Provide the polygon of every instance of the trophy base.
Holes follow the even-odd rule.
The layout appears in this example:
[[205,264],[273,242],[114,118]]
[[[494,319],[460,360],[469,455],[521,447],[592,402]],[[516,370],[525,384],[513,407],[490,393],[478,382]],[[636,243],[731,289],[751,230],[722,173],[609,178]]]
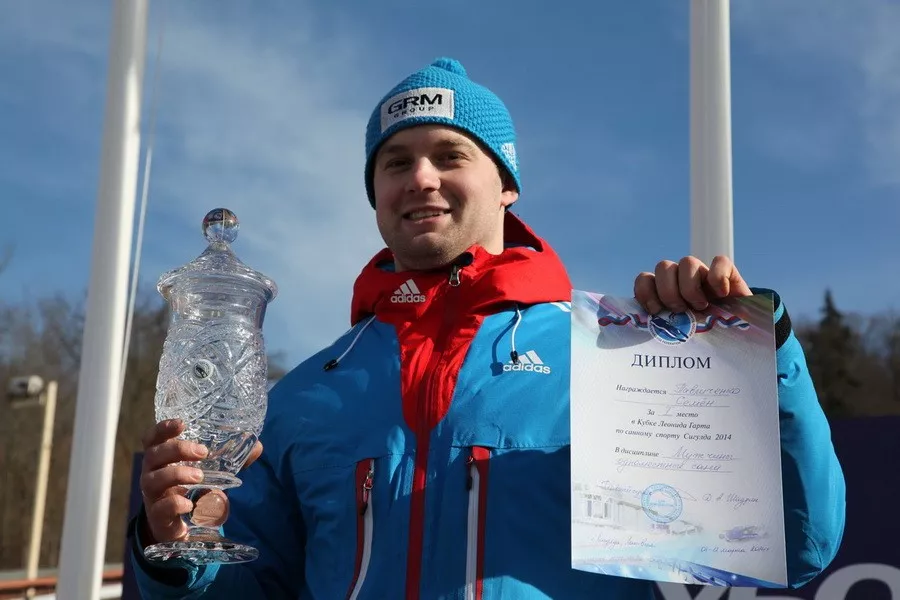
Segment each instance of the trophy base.
[[237,563],[253,561],[258,558],[258,550],[251,546],[234,542],[220,535],[218,530],[204,527],[191,527],[187,539],[178,541],[159,543],[147,547],[144,551],[144,556],[150,561],[165,561],[171,559],[181,559],[196,565]]

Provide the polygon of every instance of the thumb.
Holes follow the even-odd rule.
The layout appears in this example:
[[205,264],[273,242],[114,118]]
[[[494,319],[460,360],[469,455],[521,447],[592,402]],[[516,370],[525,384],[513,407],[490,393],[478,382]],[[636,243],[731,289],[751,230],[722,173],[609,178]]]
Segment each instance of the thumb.
[[226,496],[221,490],[213,489],[196,498],[191,516],[191,520],[194,524],[205,527],[217,527],[223,524],[227,518],[229,513],[229,503]]
[[752,292],[735,265],[729,257],[723,255],[719,255],[714,258],[709,268],[709,271],[706,277],[706,282],[710,288],[714,291],[715,296],[721,298],[751,296]]
[[252,450],[250,454],[244,464],[243,468],[247,467],[257,460],[261,455],[263,450],[263,446],[261,442],[257,441]]
[[736,266],[732,264],[732,269],[728,279],[730,289],[728,295],[730,297],[742,297],[751,296],[752,292],[748,285],[740,274]]

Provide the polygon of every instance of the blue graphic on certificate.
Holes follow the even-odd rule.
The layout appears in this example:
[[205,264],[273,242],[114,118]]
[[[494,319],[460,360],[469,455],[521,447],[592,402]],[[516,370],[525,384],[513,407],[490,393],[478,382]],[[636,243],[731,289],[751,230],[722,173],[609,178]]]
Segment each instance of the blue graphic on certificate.
[[729,586],[786,587],[785,550],[775,349],[772,298],[768,294],[722,301],[704,311],[648,315],[635,300],[575,290],[572,303],[571,443],[572,469],[572,566],[579,570],[651,580]]

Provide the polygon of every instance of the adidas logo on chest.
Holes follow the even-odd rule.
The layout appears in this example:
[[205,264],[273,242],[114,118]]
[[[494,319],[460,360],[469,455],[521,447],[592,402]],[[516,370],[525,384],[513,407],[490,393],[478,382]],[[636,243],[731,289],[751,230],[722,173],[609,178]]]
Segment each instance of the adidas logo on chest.
[[534,350],[520,354],[516,363],[511,360],[503,366],[503,372],[529,372],[543,374],[551,374],[551,367],[543,363],[543,362]]
[[390,299],[391,303],[421,303],[426,301],[426,296],[420,292],[413,279],[409,279],[394,291]]

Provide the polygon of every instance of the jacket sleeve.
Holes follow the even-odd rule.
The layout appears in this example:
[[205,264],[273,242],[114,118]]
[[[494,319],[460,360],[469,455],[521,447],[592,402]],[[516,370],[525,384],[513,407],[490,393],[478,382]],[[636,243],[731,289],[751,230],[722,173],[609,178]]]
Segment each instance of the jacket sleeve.
[[774,298],[777,367],[787,572],[789,587],[800,587],[825,569],[836,555],[842,538],[845,520],[845,480],[832,443],[829,424],[820,406],[801,346],[792,329],[790,319],[778,295],[770,290],[754,289],[754,293],[771,293]]
[[137,584],[144,600],[180,598],[206,600],[240,598],[250,600],[262,600],[297,597],[303,584],[305,531],[295,495],[283,488],[265,451],[258,461],[240,473],[242,486],[227,491],[231,510],[223,529],[226,537],[255,547],[260,551],[258,560],[239,564],[194,566],[182,560],[171,560],[159,566],[144,559],[137,521],[131,528],[131,554]]

